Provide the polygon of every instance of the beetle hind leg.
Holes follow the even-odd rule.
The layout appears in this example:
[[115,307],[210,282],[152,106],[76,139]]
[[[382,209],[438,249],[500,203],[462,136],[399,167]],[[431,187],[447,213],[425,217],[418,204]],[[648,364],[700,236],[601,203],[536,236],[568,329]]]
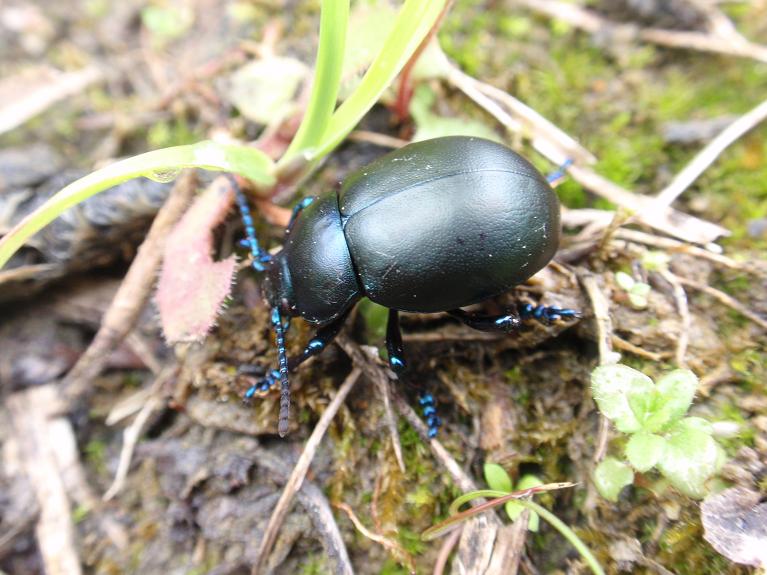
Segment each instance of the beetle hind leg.
[[476,330],[483,331],[511,333],[517,330],[521,325],[522,319],[518,313],[514,312],[510,312],[506,314],[497,316],[492,316],[466,312],[459,308],[446,312],[466,325]]
[[533,319],[543,323],[550,323],[559,319],[573,319],[580,318],[581,314],[576,310],[565,308],[561,308],[557,306],[546,306],[540,305],[534,306],[528,303],[521,306],[520,311],[520,317],[522,320]]
[[[387,325],[386,342],[389,366],[399,377],[406,370],[406,363],[404,357],[404,348],[399,320],[399,314],[398,310],[390,308]],[[437,415],[436,405],[434,399],[431,394],[426,393],[422,393],[419,398],[419,403],[422,409],[422,414],[428,426],[428,437],[435,438],[442,423],[440,418]]]

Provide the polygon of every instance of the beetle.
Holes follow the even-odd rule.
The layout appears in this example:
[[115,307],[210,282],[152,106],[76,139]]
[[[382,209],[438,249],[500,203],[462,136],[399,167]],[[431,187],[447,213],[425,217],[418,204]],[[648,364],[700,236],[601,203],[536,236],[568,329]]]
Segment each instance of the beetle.
[[[550,261],[558,248],[560,229],[560,203],[548,180],[523,157],[502,144],[480,138],[452,136],[411,143],[348,175],[340,189],[314,198],[306,198],[296,206],[287,229],[283,249],[273,256],[259,247],[247,202],[239,187],[235,187],[246,234],[243,244],[250,248],[253,268],[266,273],[263,286],[278,347],[279,367],[245,392],[246,400],[280,382],[281,392],[278,432],[282,437],[287,433],[290,408],[289,372],[307,359],[321,352],[340,330],[352,307],[364,296],[389,309],[386,342],[390,366],[397,374],[405,370],[399,312],[446,312],[474,329],[509,333],[517,329],[525,318],[547,321],[578,316],[576,310],[527,305],[499,316],[478,315],[460,309],[494,297],[527,280]],[[319,328],[299,356],[288,359],[284,341],[289,319],[298,316]],[[420,398],[431,436],[435,435],[440,424],[430,395]]]

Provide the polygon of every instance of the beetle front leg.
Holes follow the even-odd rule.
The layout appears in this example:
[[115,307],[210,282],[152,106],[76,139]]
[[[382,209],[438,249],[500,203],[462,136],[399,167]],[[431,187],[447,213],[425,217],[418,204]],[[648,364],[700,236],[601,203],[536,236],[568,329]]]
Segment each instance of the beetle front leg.
[[237,179],[234,175],[229,174],[228,177],[234,191],[236,200],[241,216],[245,230],[246,237],[240,242],[242,246],[249,249],[253,259],[251,265],[257,271],[265,271],[265,265],[271,260],[272,256],[260,247],[255,234],[255,228],[248,202]]
[[[257,394],[267,393],[277,382],[283,381],[281,403],[280,429],[284,428],[283,419],[285,388],[283,379],[287,381],[287,373],[293,371],[301,364],[310,358],[322,352],[326,347],[337,335],[345,323],[348,313],[343,314],[329,324],[319,329],[308,343],[301,354],[284,360],[287,367],[284,378],[282,376],[283,357],[285,352],[284,335],[285,328],[279,319],[279,312],[272,310],[272,324],[277,334],[277,343],[281,369],[277,370],[271,370],[259,381],[246,390],[242,400],[249,401]],[[242,366],[238,372],[242,373],[255,372],[255,366]],[[287,408],[289,411],[289,387],[288,390]],[[283,435],[282,430],[279,435]]]

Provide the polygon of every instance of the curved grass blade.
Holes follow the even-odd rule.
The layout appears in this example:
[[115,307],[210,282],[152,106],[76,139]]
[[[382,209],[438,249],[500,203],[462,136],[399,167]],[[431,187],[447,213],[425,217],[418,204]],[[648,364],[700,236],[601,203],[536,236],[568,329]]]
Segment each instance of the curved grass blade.
[[312,153],[310,160],[315,160],[324,156],[337,146],[376,102],[410,58],[434,25],[443,9],[446,0],[406,0],[398,15],[393,28],[380,51],[356,89],[341,105],[333,115],[319,145]]
[[280,160],[279,165],[288,164],[293,157],[318,145],[326,129],[334,111],[340,86],[349,18],[349,0],[323,0],[321,8],[320,35],[312,91],[307,109],[297,132],[284,156]]
[[196,144],[166,148],[128,158],[91,173],[63,188],[37,209],[27,216],[0,240],[0,268],[5,265],[12,255],[24,244],[26,240],[57,217],[65,210],[96,194],[132,178],[144,176],[161,181],[171,181],[183,168],[198,168],[216,171],[228,171],[240,174],[265,187],[274,183],[273,161],[259,150],[242,146],[221,144],[210,141],[204,141]]
[[[572,487],[574,483],[566,482],[561,483],[551,483],[511,492],[451,516],[439,523],[424,531],[421,536],[421,539],[426,541],[434,539],[448,532],[457,527],[462,522],[478,514],[504,504],[508,501],[521,499],[537,493]],[[471,499],[478,497],[477,493],[503,493],[490,490],[476,491],[465,495],[472,495]],[[488,494],[483,496],[493,496]],[[454,506],[450,506],[452,511]]]

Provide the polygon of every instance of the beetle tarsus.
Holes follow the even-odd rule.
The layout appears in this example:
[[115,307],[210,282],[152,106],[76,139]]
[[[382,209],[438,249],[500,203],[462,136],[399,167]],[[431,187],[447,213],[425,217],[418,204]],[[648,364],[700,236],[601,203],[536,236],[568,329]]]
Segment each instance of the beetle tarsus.
[[432,439],[436,437],[442,424],[441,420],[437,415],[436,407],[434,399],[432,395],[427,393],[422,395],[419,399],[419,403],[422,408],[422,414],[428,426],[428,437]]
[[565,308],[561,308],[557,306],[546,306],[540,305],[524,304],[520,309],[520,317],[524,320],[533,319],[543,323],[551,323],[559,319],[573,319],[580,318],[581,314],[576,310]]

